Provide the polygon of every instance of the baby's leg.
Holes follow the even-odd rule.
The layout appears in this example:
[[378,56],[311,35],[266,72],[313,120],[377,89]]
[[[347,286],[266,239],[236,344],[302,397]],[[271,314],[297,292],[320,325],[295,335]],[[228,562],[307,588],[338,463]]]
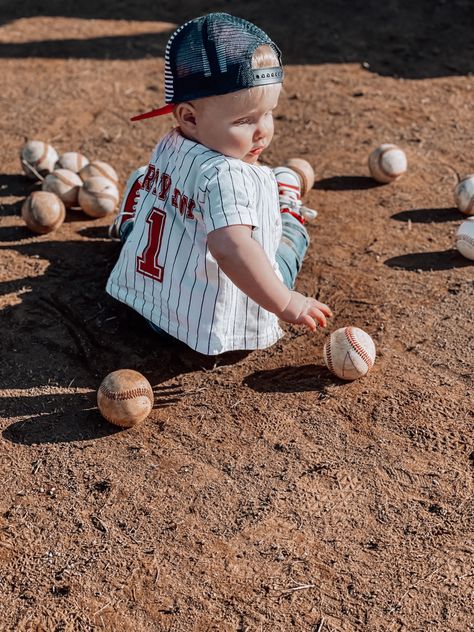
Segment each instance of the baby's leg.
[[310,242],[308,232],[305,227],[305,219],[314,219],[318,213],[302,206],[301,201],[301,176],[289,167],[276,167],[274,171],[278,186],[282,225],[282,237],[276,255],[276,260],[282,275],[284,283],[289,289],[293,289],[305,255]]
[[308,233],[304,225],[297,219],[288,213],[282,213],[282,236],[276,254],[276,260],[282,275],[284,284],[290,289],[295,288],[296,279],[301,267],[310,242]]

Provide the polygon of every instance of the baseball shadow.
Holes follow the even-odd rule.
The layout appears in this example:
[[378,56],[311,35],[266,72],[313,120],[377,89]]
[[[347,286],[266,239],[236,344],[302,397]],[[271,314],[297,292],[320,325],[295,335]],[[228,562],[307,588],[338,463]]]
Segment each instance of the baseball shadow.
[[383,186],[383,184],[376,181],[373,178],[365,176],[349,176],[343,175],[341,176],[333,176],[316,181],[312,188],[316,189],[330,191],[366,190]]
[[313,364],[298,366],[289,366],[268,370],[263,370],[257,371],[245,377],[242,383],[258,392],[278,392],[282,393],[315,392],[324,393],[327,387],[334,384],[334,376],[331,375],[325,366]]
[[393,214],[390,218],[398,221],[405,222],[410,221],[414,223],[439,223],[453,221],[461,219],[462,214],[456,207],[451,207],[449,208],[437,208],[415,209],[403,211]]
[[[3,439],[12,443],[28,445],[80,442],[104,438],[128,430],[113,425],[102,417],[97,407],[96,391],[88,393],[72,394],[49,394],[30,397],[0,398],[0,410],[2,414],[14,404],[16,408],[17,415],[23,415],[27,418],[13,423],[2,431]],[[183,395],[184,391],[179,385],[159,385],[153,386],[154,398],[153,410],[169,407],[179,402]]]
[[402,269],[409,271],[434,271],[447,270],[472,266],[474,262],[463,257],[457,250],[451,249],[452,250],[418,253],[411,253],[390,258],[384,261],[384,265],[391,268]]
[[22,200],[16,201],[12,203],[4,204],[0,203],[0,217],[15,216],[21,216],[21,208],[24,201],[22,198]]
[[37,183],[30,179],[26,175],[16,174],[0,174],[0,197],[14,196],[15,197],[26,196],[37,188]]

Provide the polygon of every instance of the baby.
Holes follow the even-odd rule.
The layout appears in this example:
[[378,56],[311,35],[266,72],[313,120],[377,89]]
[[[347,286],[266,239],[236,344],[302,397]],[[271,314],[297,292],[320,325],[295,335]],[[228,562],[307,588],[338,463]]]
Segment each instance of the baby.
[[258,163],[259,156],[269,145],[273,136],[273,111],[277,106],[283,78],[280,50],[263,31],[247,21],[222,13],[213,13],[190,21],[176,30],[169,40],[165,52],[165,106],[131,120],[173,113],[177,126],[158,142],[148,165],[135,171],[128,181],[121,210],[113,227],[124,243],[118,260],[107,282],[107,292],[143,315],[157,333],[165,333],[184,342],[198,352],[213,356],[227,351],[259,349],[273,345],[283,334],[277,320],[304,325],[314,332],[318,324],[324,327],[331,312],[328,306],[292,290],[310,240],[305,227],[305,216],[314,217],[316,213],[301,206],[301,180],[294,170],[282,166],[273,170]]

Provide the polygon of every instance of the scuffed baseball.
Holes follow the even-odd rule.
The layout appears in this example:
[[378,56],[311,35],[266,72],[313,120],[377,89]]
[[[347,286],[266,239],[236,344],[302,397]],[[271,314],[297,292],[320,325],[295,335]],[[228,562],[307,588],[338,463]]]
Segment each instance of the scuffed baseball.
[[284,164],[297,173],[300,179],[301,185],[301,196],[304,197],[313,186],[315,181],[315,174],[313,168],[309,162],[301,158],[289,158]]
[[21,215],[27,226],[30,230],[36,233],[43,234],[49,233],[57,229],[63,222],[65,218],[65,207],[62,201],[56,194],[45,191],[34,191],[24,202],[21,209]]
[[46,175],[54,170],[54,166],[58,158],[58,154],[52,145],[38,140],[30,140],[25,143],[21,149],[20,156],[23,171],[31,180],[38,180],[38,174],[42,176]]
[[99,160],[96,160],[91,162],[82,168],[79,172],[80,177],[84,182],[93,177],[103,177],[108,179],[117,186],[119,181],[117,173],[113,167],[107,163]]
[[62,168],[63,169],[67,169],[76,173],[77,173],[89,163],[87,157],[80,153],[76,152],[65,152],[59,156],[55,166],[56,169]]
[[324,346],[323,353],[324,361],[328,369],[334,374],[340,378],[348,381],[357,379],[365,375],[370,371],[374,364],[376,355],[375,345],[369,334],[357,327],[348,326],[339,329],[332,333],[327,340]]
[[467,215],[474,215],[474,174],[470,174],[463,178],[456,186],[454,190],[454,196],[457,207],[463,213]]
[[88,178],[84,183],[79,192],[79,205],[87,215],[96,218],[104,217],[114,212],[119,202],[119,193],[117,187],[109,180],[103,177],[97,177]]
[[403,150],[393,144],[382,144],[369,154],[368,164],[371,175],[377,181],[383,183],[388,183],[398,179],[407,171],[407,159]]
[[457,250],[465,257],[470,260],[474,260],[474,217],[462,222],[456,234],[455,243]]
[[153,407],[154,397],[152,388],[148,380],[139,372],[129,369],[120,369],[107,375],[100,385],[97,394],[97,403],[102,416],[109,422],[122,427],[131,427],[143,421],[150,413]]
[[63,202],[66,208],[74,207],[78,205],[78,198],[79,190],[82,186],[82,181],[76,173],[66,169],[58,169],[47,175],[42,184],[42,189],[56,194]]

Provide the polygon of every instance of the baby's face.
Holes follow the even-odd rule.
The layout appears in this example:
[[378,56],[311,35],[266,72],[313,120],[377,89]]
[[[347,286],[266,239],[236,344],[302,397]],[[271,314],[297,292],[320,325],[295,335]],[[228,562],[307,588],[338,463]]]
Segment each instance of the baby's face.
[[236,158],[250,164],[256,163],[261,153],[271,142],[274,130],[273,119],[273,111],[277,106],[282,84],[273,84],[265,87],[255,87],[250,89],[206,99],[197,100],[193,103],[196,110],[196,126],[195,139],[207,147],[228,156]]

